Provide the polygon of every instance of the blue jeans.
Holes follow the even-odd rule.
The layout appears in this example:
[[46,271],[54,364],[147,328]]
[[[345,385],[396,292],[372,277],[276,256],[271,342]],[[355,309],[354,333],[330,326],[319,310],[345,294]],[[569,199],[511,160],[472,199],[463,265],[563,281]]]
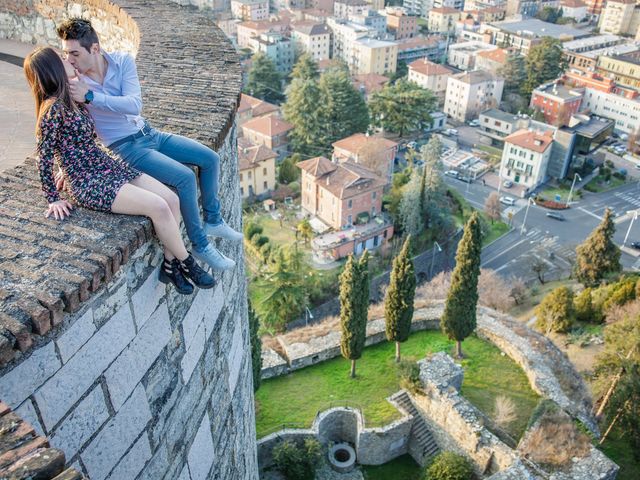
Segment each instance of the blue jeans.
[[188,236],[197,252],[204,250],[209,243],[201,222],[197,191],[196,176],[193,170],[185,165],[196,165],[200,172],[199,179],[205,222],[215,225],[221,223],[220,204],[218,197],[219,179],[219,156],[212,150],[196,141],[185,137],[151,129],[150,133],[134,140],[118,146],[111,150],[133,167],[176,189],[179,197],[181,211]]

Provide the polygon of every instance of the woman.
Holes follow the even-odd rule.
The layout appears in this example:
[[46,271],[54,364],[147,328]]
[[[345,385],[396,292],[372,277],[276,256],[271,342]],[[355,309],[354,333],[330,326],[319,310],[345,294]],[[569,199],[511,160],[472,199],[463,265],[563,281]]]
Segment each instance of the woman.
[[93,122],[83,105],[78,105],[73,102],[70,92],[67,71],[73,72],[73,67],[65,65],[54,49],[46,47],[36,49],[27,56],[24,63],[25,74],[35,99],[37,120],[36,133],[39,171],[44,194],[49,204],[46,215],[62,220],[71,214],[72,204],[61,198],[57,190],[53,174],[53,163],[57,163],[63,174],[67,191],[76,204],[93,210],[133,215],[144,215],[151,218],[156,233],[164,247],[164,260],[160,273],[160,281],[167,283],[171,282],[180,294],[191,294],[194,289],[188,278],[201,288],[213,288],[214,279],[198,266],[184,245],[179,231],[180,213],[178,197],[169,189],[153,178],[137,171],[105,152],[95,141],[96,135]]

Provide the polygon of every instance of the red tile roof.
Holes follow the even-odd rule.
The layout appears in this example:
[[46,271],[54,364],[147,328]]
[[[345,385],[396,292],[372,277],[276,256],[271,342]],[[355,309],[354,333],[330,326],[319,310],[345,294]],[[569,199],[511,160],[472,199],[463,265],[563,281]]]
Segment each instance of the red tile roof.
[[273,116],[268,116],[266,117],[260,117],[249,120],[242,125],[242,129],[251,130],[253,131],[269,137],[274,137],[287,132],[293,129],[293,125]]
[[260,163],[266,160],[278,157],[278,154],[272,150],[262,145],[257,146],[252,144],[248,139],[242,138],[238,138],[238,160],[239,170],[241,171],[255,168]]
[[365,145],[376,142],[381,150],[387,150],[396,147],[399,143],[377,136],[368,136],[363,133],[357,133],[340,140],[332,144],[333,147],[341,149],[357,155]]
[[544,153],[553,141],[553,133],[549,131],[542,132],[538,131],[532,131],[525,129],[521,129],[505,138],[505,143],[509,143],[517,146],[526,149],[539,153]]
[[429,76],[434,75],[449,75],[454,73],[452,70],[443,65],[435,63],[425,58],[423,59],[419,59],[414,61],[408,65],[409,69],[413,70],[420,74]]

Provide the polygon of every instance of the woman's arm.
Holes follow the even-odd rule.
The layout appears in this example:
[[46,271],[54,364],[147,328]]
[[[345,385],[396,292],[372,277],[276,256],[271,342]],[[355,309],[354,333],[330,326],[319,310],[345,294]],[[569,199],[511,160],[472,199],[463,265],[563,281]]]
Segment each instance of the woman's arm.
[[42,186],[42,191],[49,204],[60,200],[59,194],[56,188],[53,172],[53,168],[56,151],[59,149],[60,139],[60,131],[63,121],[63,107],[57,102],[52,104],[46,112],[41,116],[37,138],[37,150],[38,156],[37,163]]

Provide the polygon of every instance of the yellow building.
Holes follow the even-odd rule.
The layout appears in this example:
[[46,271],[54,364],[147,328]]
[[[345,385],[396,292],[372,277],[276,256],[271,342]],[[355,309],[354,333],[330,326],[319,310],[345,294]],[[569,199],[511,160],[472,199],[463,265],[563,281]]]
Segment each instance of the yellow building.
[[636,89],[640,89],[640,56],[622,55],[610,56],[604,55],[599,57],[596,69],[596,71],[606,77],[613,79],[617,84],[630,87]]
[[276,180],[276,163],[277,153],[262,145],[254,145],[246,139],[238,138],[238,145],[239,179],[242,198],[267,194],[275,188]]
[[373,39],[366,37],[354,41],[352,45],[352,57],[348,63],[352,74],[356,75],[361,74],[374,74],[383,75],[387,73],[392,73],[396,72],[398,47],[396,42],[385,41]]
[[461,13],[460,11],[450,7],[443,7],[439,8],[435,8],[429,11],[428,24],[428,30],[431,32],[437,32],[442,33],[455,31],[456,22],[459,20]]

